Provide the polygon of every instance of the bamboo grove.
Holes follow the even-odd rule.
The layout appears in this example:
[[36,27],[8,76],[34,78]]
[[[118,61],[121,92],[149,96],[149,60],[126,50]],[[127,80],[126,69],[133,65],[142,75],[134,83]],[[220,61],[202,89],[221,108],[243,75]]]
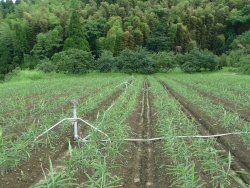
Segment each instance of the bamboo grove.
[[[243,67],[243,71],[249,71],[249,42],[250,0],[244,0],[142,0],[105,0],[42,0],[16,0],[14,4],[12,0],[0,1],[0,76],[3,80],[5,74],[18,67],[34,69],[38,64],[51,70],[58,69],[65,72],[65,68],[70,65],[61,61],[70,54],[74,54],[68,58],[75,62],[74,67],[81,66],[81,73],[97,68],[106,72],[114,69],[121,70],[127,70],[131,65],[125,66],[127,59],[117,64],[113,62],[113,58],[117,57],[121,58],[132,52],[143,52],[155,61],[160,56],[165,58],[164,66],[158,61],[157,67],[151,65],[155,63],[150,61],[126,72],[135,72],[143,67],[151,66],[154,71],[144,73],[156,72],[161,68],[169,69],[176,66],[183,66],[186,72],[198,71],[202,68],[209,68],[214,70],[223,66]],[[207,66],[195,65],[192,53],[200,57],[199,53],[209,56],[206,61],[214,61],[211,57],[216,59],[216,66]],[[108,64],[101,66],[95,62],[100,58],[106,62],[110,60],[112,65]],[[79,64],[82,60],[85,59],[85,63]],[[185,58],[178,57],[187,54]],[[69,73],[80,73],[72,71]]]

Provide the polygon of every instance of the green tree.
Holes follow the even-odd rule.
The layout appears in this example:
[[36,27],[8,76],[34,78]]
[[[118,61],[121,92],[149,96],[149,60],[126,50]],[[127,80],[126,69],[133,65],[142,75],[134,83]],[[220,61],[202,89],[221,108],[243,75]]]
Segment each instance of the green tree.
[[235,38],[231,45],[230,44],[231,49],[235,50],[242,49],[246,54],[250,54],[250,42],[249,44],[250,38],[250,31],[247,31],[240,35]]
[[158,71],[158,69],[156,61],[152,59],[149,52],[145,49],[141,47],[137,47],[134,51],[128,49],[124,49],[121,53],[119,57],[117,59],[117,69],[122,72],[129,73],[137,73],[150,74],[154,73]]
[[111,72],[115,67],[115,59],[112,53],[112,52],[105,50],[104,50],[101,55],[100,58],[97,59],[96,63],[97,69],[101,72]]
[[82,50],[86,51],[90,51],[90,47],[88,42],[85,37],[82,26],[80,22],[79,14],[78,14],[76,10],[74,10],[70,19],[70,22],[67,29],[66,36],[67,37],[65,41],[64,42],[64,46],[63,50],[67,50],[71,48],[79,49]]
[[248,31],[250,28],[250,23],[249,25],[250,19],[250,4],[246,4],[241,10],[237,10],[232,13],[227,19],[228,23],[229,23],[229,27],[231,27],[237,35],[238,34],[242,34],[244,32]]
[[152,57],[157,63],[157,65],[161,71],[165,71],[167,72],[176,67],[177,67],[178,64],[176,62],[176,54],[175,56],[174,52],[169,52],[161,51],[163,52],[154,53],[153,52]]
[[37,42],[34,46],[33,50],[31,52],[35,55],[33,56],[39,59],[50,58],[56,53],[59,51],[62,44],[61,43],[62,39],[60,37],[58,30],[54,29],[55,30],[51,30],[46,33],[39,33],[37,36]]
[[124,47],[129,49],[134,50],[135,46],[135,43],[133,34],[130,33],[132,32],[126,31],[123,33],[123,37]]
[[194,49],[184,55],[182,60],[183,64],[181,65],[181,69],[185,72],[190,72],[188,73],[196,72],[200,72],[200,71],[208,69],[208,70],[213,71],[217,69],[218,69],[219,65],[217,56],[215,55],[211,52],[207,50],[203,50],[196,48],[194,48]]
[[147,40],[146,46],[148,50],[156,52],[163,51],[168,51],[170,48],[169,44],[168,39],[166,36],[166,28],[164,24],[161,24],[153,30],[150,36]]
[[240,59],[240,65],[239,72],[241,73],[250,75],[250,55],[245,55],[247,56],[242,56]]
[[57,71],[60,72],[72,74],[81,74],[89,72],[90,70],[94,68],[94,58],[91,53],[83,50],[76,49],[70,48],[72,49],[65,50],[61,52],[54,54],[52,58],[52,64],[53,64],[57,67]]
[[102,53],[103,50],[107,50],[112,52],[117,57],[124,48],[123,35],[122,25],[122,21],[120,17],[118,16],[115,17],[111,17],[108,22],[107,24],[109,28],[108,32],[106,37],[102,37],[97,40],[99,54]]
[[93,54],[96,55],[98,54],[97,43],[97,39],[104,36],[105,32],[104,27],[105,29],[106,22],[105,18],[101,17],[97,19],[88,19],[86,24],[84,26],[84,33],[86,34],[86,38],[90,46],[90,48]]

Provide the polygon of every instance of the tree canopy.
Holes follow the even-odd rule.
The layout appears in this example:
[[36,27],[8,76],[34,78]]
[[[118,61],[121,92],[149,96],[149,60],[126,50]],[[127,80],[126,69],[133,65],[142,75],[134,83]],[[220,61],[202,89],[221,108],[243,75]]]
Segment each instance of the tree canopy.
[[[72,49],[90,52],[96,60],[101,57],[100,63],[104,58],[105,53],[110,61],[113,57],[117,60],[126,52],[136,53],[139,46],[148,53],[155,54],[151,56],[156,58],[156,54],[163,55],[165,60],[176,59],[172,56],[174,55],[191,53],[190,58],[194,53],[193,49],[199,48],[196,55],[203,53],[209,56],[210,52],[219,56],[223,54],[230,57],[236,54],[232,51],[242,50],[245,55],[249,55],[249,45],[247,42],[249,38],[250,20],[250,0],[209,0],[183,0],[121,0],[117,1],[109,0],[102,1],[102,0],[42,0],[18,0],[14,3],[10,0],[0,1],[0,77],[17,67],[26,68],[33,68],[44,60],[53,61],[52,57],[56,54]],[[188,63],[195,67],[195,63],[189,60]],[[171,62],[169,66],[175,67]],[[164,62],[160,62],[162,68]],[[106,71],[106,67],[101,70]],[[154,60],[160,61],[159,58]]]

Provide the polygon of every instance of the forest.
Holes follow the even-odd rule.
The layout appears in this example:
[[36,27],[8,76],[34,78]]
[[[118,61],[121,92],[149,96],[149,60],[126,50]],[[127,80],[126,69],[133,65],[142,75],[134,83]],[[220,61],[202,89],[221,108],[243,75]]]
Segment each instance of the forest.
[[60,72],[72,74],[81,74],[93,71],[108,72],[115,71],[129,73],[144,73],[149,74],[161,71],[166,72],[177,67],[187,73],[218,70],[226,66],[231,67],[244,74],[250,74],[250,0],[116,0],[36,0],[18,0],[14,2],[8,0],[0,2],[0,79],[4,79],[5,75],[16,69],[38,69],[47,72]]

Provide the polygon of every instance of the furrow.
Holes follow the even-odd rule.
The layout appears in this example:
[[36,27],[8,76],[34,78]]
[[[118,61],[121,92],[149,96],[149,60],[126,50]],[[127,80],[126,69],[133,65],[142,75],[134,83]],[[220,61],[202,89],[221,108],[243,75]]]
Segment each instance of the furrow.
[[[160,82],[167,91],[181,104],[183,112],[189,116],[191,115],[195,120],[198,125],[202,126],[203,127],[199,130],[204,129],[201,131],[206,132],[210,134],[216,134],[217,130],[211,126],[214,122],[208,117],[204,114],[201,115],[202,112],[192,103],[177,93],[169,86],[165,83],[166,82],[161,81]],[[236,172],[239,171],[244,171],[248,173],[246,174],[241,174],[233,173],[236,174],[238,179],[246,184],[250,183],[250,177],[249,172],[250,170],[248,166],[249,164],[246,159],[241,159],[243,158],[239,157],[239,153],[244,151],[245,150],[241,151],[238,149],[236,150],[230,147],[229,143],[227,142],[230,140],[224,137],[218,137],[217,140],[217,145],[216,147],[221,150],[221,155],[228,158],[228,153],[230,152],[233,157],[233,161],[231,166],[231,170]]]

